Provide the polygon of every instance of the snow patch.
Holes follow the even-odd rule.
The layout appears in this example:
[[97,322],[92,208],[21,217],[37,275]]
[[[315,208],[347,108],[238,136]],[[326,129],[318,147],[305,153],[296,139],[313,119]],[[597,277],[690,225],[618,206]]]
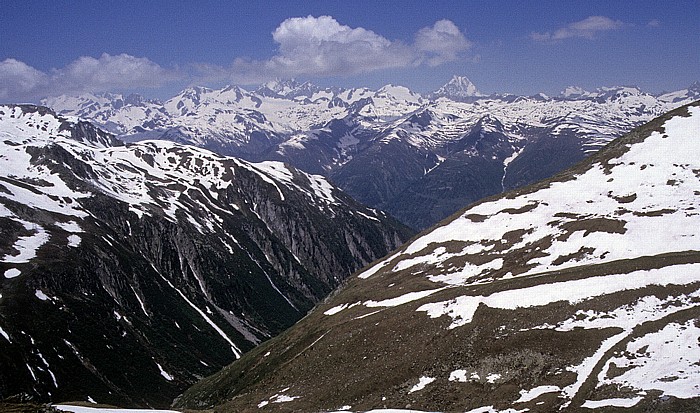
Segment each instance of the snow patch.
[[74,234],[67,237],[68,244],[66,244],[70,247],[77,247],[80,245],[81,241],[81,237],[77,235]]
[[[686,399],[700,397],[700,383],[698,379],[700,375],[700,346],[697,341],[700,336],[700,328],[693,319],[684,323],[670,323],[660,330],[635,339],[628,343],[625,352],[610,359],[599,377],[599,381],[604,384],[613,384],[643,390],[661,390],[665,395]],[[610,378],[606,377],[607,369],[613,365],[625,371],[620,375]]]
[[487,296],[461,296],[448,301],[425,304],[418,308],[417,311],[425,311],[430,318],[437,318],[443,315],[449,315],[453,320],[450,329],[470,323],[479,305],[484,304],[492,308],[507,309],[525,308],[536,306],[543,306],[557,301],[580,302],[593,297],[646,287],[652,285],[685,285],[700,281],[700,264],[695,263],[670,266],[658,269],[640,270],[625,274],[615,274],[568,281],[537,285],[532,287],[497,292]]
[[448,380],[451,381],[464,382],[468,382],[467,377],[466,375],[467,371],[463,369],[458,369],[451,372]]
[[411,292],[394,298],[378,301],[369,300],[363,303],[367,307],[393,307],[415,301],[431,295],[435,293],[443,290],[445,288],[437,288],[439,289],[428,290],[416,292]]
[[43,301],[45,301],[49,300],[49,297],[45,295],[42,291],[37,289],[35,292],[35,296],[39,299]]
[[419,378],[419,382],[415,385],[409,390],[409,394],[412,393],[422,390],[429,384],[435,381],[436,379],[437,378],[423,376]]
[[560,387],[552,385],[545,385],[536,387],[530,390],[521,390],[519,399],[514,402],[517,403],[523,403],[531,401],[544,394],[562,391]]
[[79,224],[78,224],[74,221],[64,222],[56,222],[55,225],[59,227],[68,232],[75,233],[83,232],[83,231]]
[[160,372],[161,376],[162,376],[168,381],[172,381],[175,379],[170,374],[166,372],[158,362],[155,362]]
[[584,408],[594,409],[604,407],[620,407],[627,408],[632,407],[639,403],[644,397],[636,397],[634,398],[618,398],[602,400],[586,400],[582,405],[583,409]]
[[12,342],[9,335],[0,327],[0,335],[2,335],[8,342],[12,343]]
[[52,406],[61,411],[75,413],[181,413],[181,412],[170,410],[137,409],[102,408],[66,405],[67,404],[61,404]]
[[16,255],[6,254],[2,260],[2,261],[8,263],[26,263],[36,257],[37,250],[49,240],[49,234],[40,226],[29,223],[24,223],[26,229],[34,232],[32,235],[19,237],[12,247],[20,252]]

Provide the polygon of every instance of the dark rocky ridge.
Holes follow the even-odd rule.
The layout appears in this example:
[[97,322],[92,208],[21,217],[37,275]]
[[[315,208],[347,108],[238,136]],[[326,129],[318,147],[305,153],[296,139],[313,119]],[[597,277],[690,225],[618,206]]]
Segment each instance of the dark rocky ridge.
[[[38,401],[95,400],[101,403],[129,406],[165,406],[191,383],[231,362],[238,355],[291,326],[355,270],[395,249],[413,233],[384,214],[365,208],[333,187],[324,197],[318,193],[319,179],[280,164],[267,165],[290,176],[285,180],[256,165],[193,148],[155,142],[115,147],[113,137],[85,123],[72,124],[44,108],[21,106],[0,107],[0,124],[16,123],[24,131],[26,124],[46,124],[50,128],[16,137],[3,135],[5,148],[17,148],[31,156],[23,175],[0,175],[0,259],[0,327],[6,337],[0,336],[0,399],[18,395]],[[16,246],[22,237],[36,237],[43,232],[48,237],[25,262],[14,262],[23,247]],[[43,203],[26,203],[20,195],[22,187]],[[61,180],[71,194],[51,195]],[[133,190],[143,183],[143,192]]]

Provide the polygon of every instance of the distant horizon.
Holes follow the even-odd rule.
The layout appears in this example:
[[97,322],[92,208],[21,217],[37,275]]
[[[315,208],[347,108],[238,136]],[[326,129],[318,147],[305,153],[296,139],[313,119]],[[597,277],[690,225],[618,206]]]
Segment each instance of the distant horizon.
[[529,96],[542,93],[553,97],[570,85],[588,89],[629,85],[653,94],[682,90],[700,79],[700,1],[688,0],[672,2],[580,1],[446,1],[424,4],[390,0],[384,2],[313,0],[301,3],[201,1],[196,3],[158,0],[147,2],[73,1],[61,0],[47,3],[9,2],[0,17],[0,102],[37,102],[46,96],[73,95],[87,92],[136,93],[148,98],[164,99],[190,86],[220,88],[227,84],[248,88],[277,78],[309,81],[322,87],[377,89],[386,84],[400,85],[422,94],[436,90],[456,75],[468,77],[482,93]]
[[[101,91],[87,91],[79,93],[62,95],[50,96],[39,100],[35,102],[25,102],[32,104],[39,104],[44,100],[48,100],[62,96],[73,97],[77,97],[89,94],[97,96],[108,94],[119,95],[125,98],[132,95],[138,96],[146,100],[154,100],[163,102],[178,95],[180,93],[186,90],[196,88],[205,88],[215,91],[224,89],[228,87],[238,87],[249,92],[254,92],[266,84],[272,81],[295,81],[301,84],[308,83],[321,89],[329,88],[350,89],[360,89],[364,88],[375,91],[387,86],[406,87],[412,92],[417,93],[424,97],[436,91],[439,87],[434,90],[423,92],[416,91],[405,85],[393,83],[388,83],[374,88],[365,86],[349,87],[344,87],[333,85],[322,85],[311,80],[302,80],[294,78],[276,78],[262,83],[245,85],[227,84],[214,86],[202,85],[189,85],[170,94],[162,96],[152,96],[135,91],[122,92],[118,90],[109,91],[105,90]],[[642,92],[650,95],[657,96],[686,89],[695,84],[700,84],[700,81],[695,81],[690,84],[673,90],[664,90],[659,92],[649,91],[642,88],[636,85],[602,85],[592,89],[580,88],[587,92],[592,93],[604,88],[612,88],[625,87],[638,89]],[[542,92],[538,92],[526,95],[522,95],[506,92],[501,92],[485,93],[479,89],[478,85],[475,85],[481,95],[477,97],[486,98],[493,96],[503,96],[508,95],[529,97],[544,94],[551,98],[561,97],[566,88],[571,87],[581,87],[577,85],[570,85],[564,88],[559,93],[553,94],[549,94]],[[18,103],[16,102],[4,102],[0,101],[0,104]],[[450,77],[443,85],[448,83],[454,77]],[[461,75],[453,75],[456,77],[469,77]]]

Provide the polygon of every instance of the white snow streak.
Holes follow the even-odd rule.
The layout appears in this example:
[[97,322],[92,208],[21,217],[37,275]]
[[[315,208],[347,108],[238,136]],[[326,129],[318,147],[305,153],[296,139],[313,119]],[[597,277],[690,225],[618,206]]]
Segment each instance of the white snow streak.
[[525,288],[497,292],[487,296],[461,296],[452,300],[421,305],[416,311],[425,311],[430,318],[437,318],[443,315],[449,315],[453,320],[450,329],[470,323],[479,305],[484,304],[492,308],[507,309],[512,309],[546,305],[558,301],[579,302],[593,297],[655,285],[684,285],[700,281],[700,264],[684,264],[655,269],[634,271],[628,274],[615,274],[547,284],[543,284]]
[[228,336],[201,310],[192,302],[177,288],[166,278],[162,274],[158,273],[161,278],[183,298],[195,311],[199,313],[202,318],[226,341],[230,344],[232,352],[233,352],[236,358],[241,358],[242,353]]

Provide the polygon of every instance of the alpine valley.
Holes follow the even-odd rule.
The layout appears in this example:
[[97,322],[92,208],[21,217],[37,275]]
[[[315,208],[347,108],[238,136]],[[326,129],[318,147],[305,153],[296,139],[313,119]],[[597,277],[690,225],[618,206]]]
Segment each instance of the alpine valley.
[[0,355],[0,399],[45,401],[81,400],[132,406],[169,406],[173,399],[195,381],[217,371],[260,343],[292,325],[357,269],[391,252],[414,233],[382,212],[362,206],[320,176],[307,174],[278,162],[252,163],[164,140],[127,144],[85,122],[60,116],[45,107],[0,105]]
[[670,110],[700,98],[700,82],[677,92],[652,95],[633,87],[605,87],[589,92],[577,87],[569,87],[556,97],[544,96],[484,95],[465,77],[455,76],[447,84],[430,94],[420,95],[400,86],[387,85],[378,90],[322,88],[309,83],[276,80],[251,91],[235,86],[216,89],[193,87],[163,102],[148,100],[136,95],[92,94],[47,99],[42,103],[61,114],[76,116],[92,122],[126,141],[157,138],[204,147],[222,155],[231,155],[255,162],[267,160],[284,161],[305,172],[324,176],[357,200],[371,207],[386,211],[410,227],[423,230],[471,202],[544,179],[578,162],[613,139]]
[[[220,372],[197,383],[175,401],[178,407],[211,408],[216,412],[267,411],[327,412],[408,409],[415,411],[510,412],[700,412],[700,118],[699,102],[669,112],[617,139],[573,167],[543,181],[476,202],[411,240],[396,251],[353,276],[347,285],[285,333],[258,346]],[[591,122],[598,117],[582,110],[574,116]],[[594,107],[604,102],[576,101]],[[459,104],[438,101],[438,106]]]

